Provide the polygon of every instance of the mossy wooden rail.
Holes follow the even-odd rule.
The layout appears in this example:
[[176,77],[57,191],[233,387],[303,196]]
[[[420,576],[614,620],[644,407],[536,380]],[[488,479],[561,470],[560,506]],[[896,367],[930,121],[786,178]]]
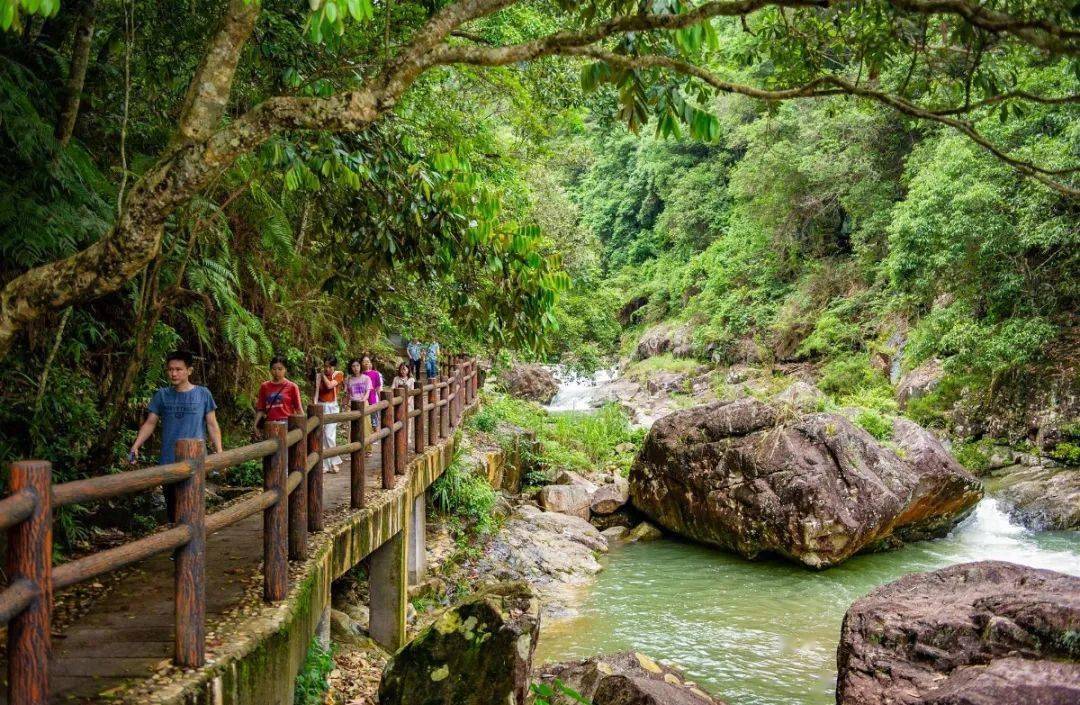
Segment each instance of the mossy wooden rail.
[[[263,519],[263,599],[269,603],[285,599],[289,589],[289,561],[306,559],[307,533],[323,530],[323,459],[350,456],[350,508],[364,509],[366,484],[363,458],[367,449],[378,444],[381,457],[381,489],[392,490],[405,469],[410,444],[417,454],[449,438],[460,423],[465,410],[477,401],[479,375],[475,360],[457,356],[443,366],[444,375],[415,389],[383,389],[379,403],[353,402],[347,412],[324,414],[320,405],[312,404],[306,414],[266,425],[268,439],[208,456],[202,440],[182,439],[175,444],[178,462],[55,485],[51,484],[51,463],[37,459],[11,463],[8,495],[0,500],[0,528],[8,532],[7,562],[9,583],[0,594],[0,622],[8,625],[8,702],[12,705],[44,705],[49,699],[49,661],[54,591],[92,579],[158,554],[172,551],[174,560],[173,663],[184,668],[199,668],[205,663],[206,537],[262,511]],[[53,567],[52,562],[52,520],[55,509],[159,488],[166,492],[170,526],[143,538]],[[263,488],[220,511],[206,514],[205,473],[224,470],[254,459],[263,460]],[[348,443],[322,448],[322,426],[331,423],[348,423]],[[383,422],[374,432],[365,419],[377,412]]]

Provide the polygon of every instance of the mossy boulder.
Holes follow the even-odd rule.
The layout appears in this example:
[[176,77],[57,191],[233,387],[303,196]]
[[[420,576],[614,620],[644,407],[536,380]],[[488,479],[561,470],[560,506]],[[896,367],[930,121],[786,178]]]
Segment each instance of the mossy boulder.
[[445,611],[434,623],[398,652],[388,663],[384,670],[379,690],[379,705],[524,705],[528,692],[532,657],[539,633],[540,605],[525,582],[509,582],[495,585]]

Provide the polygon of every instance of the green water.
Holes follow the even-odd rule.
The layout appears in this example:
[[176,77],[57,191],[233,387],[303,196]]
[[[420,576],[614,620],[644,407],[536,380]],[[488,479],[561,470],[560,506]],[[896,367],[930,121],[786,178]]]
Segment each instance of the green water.
[[564,660],[629,649],[639,650],[682,667],[696,682],[733,705],[823,705],[834,702],[835,652],[842,616],[851,603],[877,586],[908,573],[969,561],[995,559],[1080,574],[1080,532],[1030,532],[1011,524],[990,498],[947,538],[914,544],[897,551],[858,557],[825,572],[814,572],[779,562],[750,562],[707,548],[670,540],[626,546],[612,551],[596,584],[584,600],[580,616],[545,626],[537,654],[541,661]]

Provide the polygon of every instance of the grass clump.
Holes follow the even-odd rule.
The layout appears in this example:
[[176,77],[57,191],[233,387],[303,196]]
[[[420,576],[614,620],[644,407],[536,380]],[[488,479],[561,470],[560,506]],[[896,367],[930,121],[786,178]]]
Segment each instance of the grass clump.
[[318,705],[323,702],[329,686],[328,676],[335,666],[331,649],[323,648],[316,637],[310,644],[303,664],[296,678],[294,689],[294,705]]
[[634,362],[628,365],[624,373],[626,377],[641,382],[647,381],[650,376],[657,373],[693,374],[701,367],[700,363],[694,359],[676,358],[669,353],[665,353]]
[[432,505],[439,511],[459,519],[469,528],[478,533],[488,534],[495,529],[497,523],[493,513],[496,500],[496,493],[487,480],[467,466],[462,453],[458,451],[449,467],[430,487],[429,494]]
[[632,427],[625,413],[615,404],[609,404],[597,410],[584,412],[548,412],[535,404],[497,393],[485,393],[483,408],[470,421],[472,428],[498,435],[500,424],[504,423],[535,432],[540,447],[539,456],[533,460],[550,477],[562,470],[589,472],[597,470],[617,471],[625,475],[646,432]]
[[875,438],[882,441],[889,440],[892,435],[892,421],[884,415],[873,409],[863,409],[854,417],[854,422]]

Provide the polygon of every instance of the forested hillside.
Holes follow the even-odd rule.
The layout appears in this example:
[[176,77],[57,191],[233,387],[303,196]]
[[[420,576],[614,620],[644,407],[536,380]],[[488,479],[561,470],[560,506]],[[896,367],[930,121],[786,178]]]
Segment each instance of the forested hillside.
[[[921,422],[960,429],[962,436],[992,435],[1033,440],[1041,416],[1054,415],[1063,427],[1076,415],[1080,222],[1075,202],[1023,176],[954,131],[912,121],[880,107],[848,101],[763,105],[742,97],[726,97],[714,103],[719,135],[712,141],[648,134],[635,137],[599,120],[569,134],[561,168],[563,196],[572,203],[581,242],[598,256],[575,279],[581,286],[559,303],[568,358],[587,369],[605,355],[631,356],[642,337],[657,339],[668,353],[718,364],[810,362],[821,376],[821,386],[840,402],[895,413],[893,385],[906,373],[932,360],[943,365],[944,383],[910,410]],[[988,123],[987,133],[1027,153],[1062,156],[1080,150],[1077,114],[1040,107],[1005,112]],[[1024,68],[1022,83],[1069,93],[1079,86],[1064,64]]]

